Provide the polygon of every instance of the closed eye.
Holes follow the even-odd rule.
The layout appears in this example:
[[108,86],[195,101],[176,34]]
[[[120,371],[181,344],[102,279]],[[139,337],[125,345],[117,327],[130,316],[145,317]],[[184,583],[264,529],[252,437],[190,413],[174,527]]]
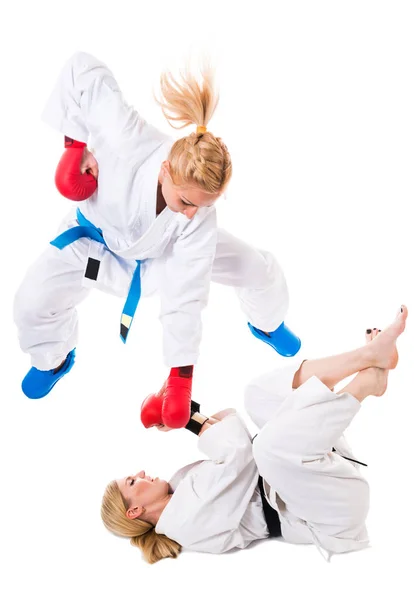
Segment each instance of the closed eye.
[[134,479],[130,479],[129,484],[131,486],[134,484],[135,480]]

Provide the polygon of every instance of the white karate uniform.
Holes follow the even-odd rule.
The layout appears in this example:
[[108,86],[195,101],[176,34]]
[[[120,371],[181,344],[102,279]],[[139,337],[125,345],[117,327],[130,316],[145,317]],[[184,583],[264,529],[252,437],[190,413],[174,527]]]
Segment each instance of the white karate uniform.
[[233,414],[207,429],[199,438],[198,447],[209,459],[188,465],[176,473],[169,483],[174,492],[171,499],[161,514],[156,527],[156,532],[165,535],[181,544],[185,549],[203,552],[220,553],[236,548],[244,548],[257,539],[266,538],[269,534],[264,515],[258,484],[259,473],[253,457],[251,436],[239,415]]
[[[63,134],[76,140],[91,143],[99,166],[99,185],[91,198],[77,205],[88,220],[101,229],[107,246],[86,238],[80,239],[62,250],[50,246],[31,267],[16,296],[15,315],[21,348],[32,356],[32,365],[44,371],[56,367],[76,344],[77,336],[76,305],[87,296],[88,288],[94,287],[116,295],[126,297],[137,260],[141,260],[142,295],[159,292],[161,300],[161,317],[164,339],[164,361],[169,367],[196,364],[201,336],[201,311],[207,303],[210,280],[234,287],[247,318],[256,328],[273,331],[283,322],[288,306],[288,292],[283,272],[271,254],[253,248],[222,230],[217,229],[215,207],[200,208],[191,220],[166,208],[157,218],[156,209],[158,176],[162,162],[167,159],[174,140],[147,124],[133,108],[127,105],[111,72],[103,63],[87,53],[77,53],[65,65],[44,111],[43,119]],[[97,281],[84,276],[89,257],[101,261]],[[74,208],[61,225],[59,233],[78,224]]]
[[208,429],[199,437],[199,448],[209,459],[186,467],[177,473],[171,482],[174,493],[157,523],[156,530],[179,542],[185,548],[204,552],[219,553],[235,548],[243,548],[256,539],[267,537],[261,500],[257,486],[259,471],[263,478],[265,493],[271,505],[279,514],[283,539],[291,543],[314,544],[328,561],[332,554],[362,549],[369,545],[365,522],[369,506],[369,487],[357,464],[342,457],[355,458],[342,434],[360,408],[360,404],[350,393],[337,394],[331,391],[314,376],[296,390],[292,390],[292,380],[301,363],[294,360],[287,368],[275,370],[254,380],[246,389],[246,408],[251,418],[261,428],[252,445],[250,436],[238,415],[231,415]]

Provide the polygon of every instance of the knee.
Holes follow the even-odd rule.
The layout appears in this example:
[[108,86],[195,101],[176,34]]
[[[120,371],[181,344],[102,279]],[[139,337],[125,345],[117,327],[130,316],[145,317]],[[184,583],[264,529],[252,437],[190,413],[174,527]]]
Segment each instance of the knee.
[[277,286],[279,294],[287,293],[287,286],[283,270],[275,258],[270,252],[264,251],[259,251],[256,257],[254,268],[256,280],[256,288],[261,289],[266,289],[270,287]]
[[40,315],[46,314],[47,308],[41,293],[41,288],[33,286],[27,281],[23,281],[15,295],[13,307],[14,320],[17,325],[24,323],[32,323]]
[[282,292],[287,287],[283,271],[273,255],[269,252],[258,249],[247,254],[241,254],[234,258],[234,263],[233,268],[249,283],[248,287],[252,289],[263,290],[276,285]]
[[260,253],[261,261],[261,268],[257,270],[256,277],[256,290],[261,291],[266,294],[270,291],[273,297],[277,298],[278,315],[282,317],[281,321],[286,314],[289,306],[289,294],[286,279],[283,270],[273,255],[268,252],[263,251]]
[[31,304],[29,301],[29,291],[26,286],[24,281],[19,287],[15,295],[13,305],[13,310],[14,320],[17,324],[24,319],[24,314],[28,312]]
[[267,282],[278,287],[281,292],[286,291],[287,294],[287,285],[284,273],[282,268],[274,256],[270,253],[266,251],[262,251],[263,260],[264,260],[266,276]]
[[260,289],[268,287],[269,283],[269,271],[267,261],[263,253],[256,249],[255,251],[247,254],[241,254],[234,257],[233,270],[240,275],[241,280],[247,282],[246,288],[254,289]]

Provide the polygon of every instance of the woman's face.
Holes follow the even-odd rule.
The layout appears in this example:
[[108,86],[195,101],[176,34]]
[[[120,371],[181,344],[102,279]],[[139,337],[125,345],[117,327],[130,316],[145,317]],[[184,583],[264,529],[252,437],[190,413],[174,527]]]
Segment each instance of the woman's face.
[[169,209],[174,212],[178,212],[184,214],[188,219],[192,219],[200,207],[212,207],[221,194],[212,194],[194,187],[181,187],[174,185],[169,172],[169,167],[168,160],[162,163],[159,179],[162,188],[162,194],[166,204]]
[[117,484],[128,507],[136,507],[147,508],[165,498],[169,493],[169,485],[167,481],[157,478],[153,478],[146,474],[143,469],[135,475],[131,475],[125,478],[118,479]]

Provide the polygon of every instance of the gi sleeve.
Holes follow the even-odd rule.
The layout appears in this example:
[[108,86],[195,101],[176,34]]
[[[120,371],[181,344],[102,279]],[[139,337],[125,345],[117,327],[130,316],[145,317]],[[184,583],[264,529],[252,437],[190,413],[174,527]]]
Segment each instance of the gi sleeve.
[[163,329],[164,362],[169,367],[192,365],[197,362],[202,329],[201,312],[207,304],[210,284],[212,267],[216,250],[217,231],[216,222],[216,212],[214,208],[209,208],[207,212],[199,211],[193,218],[191,222],[171,246],[164,259],[163,268],[160,284],[161,308],[160,318]]
[[236,414],[227,417],[207,429],[199,438],[198,447],[211,460],[205,460],[193,469],[179,486],[173,497],[175,511],[171,505],[169,516],[161,517],[159,530],[189,549],[205,552],[220,553],[243,545],[240,529],[240,523],[251,500],[258,481],[258,472],[253,456],[251,438],[240,417]]
[[167,137],[144,121],[133,107],[127,104],[112,73],[106,65],[90,54],[79,52],[71,57],[64,66],[44,110],[42,117],[45,122],[68,137],[87,143],[90,134],[94,148],[98,150],[102,148],[129,158],[134,152],[145,157],[153,150],[154,143],[159,146]]
[[251,436],[240,416],[236,413],[209,427],[200,437],[198,441],[198,449],[210,459],[206,461],[199,467],[193,480],[193,489],[203,503],[214,507],[214,513],[227,515],[227,529],[231,530],[238,527],[258,481],[259,474],[253,455],[253,449]]
[[234,467],[243,469],[245,464],[253,460],[252,445],[252,438],[247,428],[238,413],[235,412],[230,414],[220,421],[209,427],[203,432],[198,441],[198,449],[210,459],[216,466],[229,466],[232,470]]
[[196,471],[197,475],[193,479],[193,489],[202,502],[214,507],[214,511],[221,512],[227,515],[229,529],[238,526],[253,492],[258,480],[258,474],[253,455],[251,437],[240,416],[236,413],[227,417],[210,427],[199,437],[198,449],[210,459],[202,464]]

